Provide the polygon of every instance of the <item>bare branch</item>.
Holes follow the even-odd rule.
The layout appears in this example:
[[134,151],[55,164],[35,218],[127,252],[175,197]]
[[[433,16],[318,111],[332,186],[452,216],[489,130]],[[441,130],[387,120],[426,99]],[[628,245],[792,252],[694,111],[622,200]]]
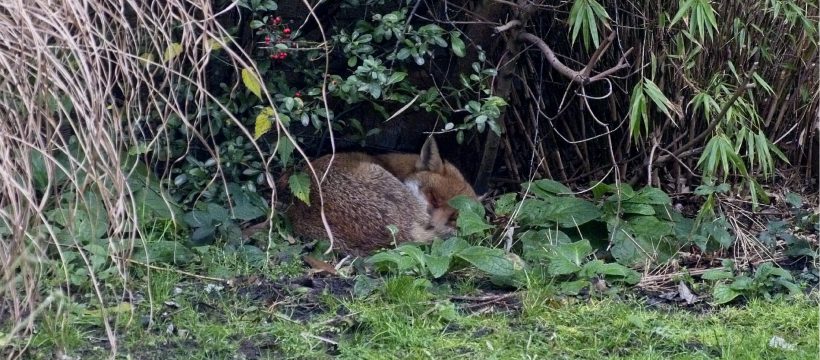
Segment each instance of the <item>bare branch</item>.
[[596,50],[591,57],[587,65],[579,71],[576,71],[563,64],[557,57],[554,52],[542,39],[535,35],[527,32],[523,32],[518,35],[518,39],[534,44],[541,50],[549,64],[558,72],[573,82],[580,84],[587,84],[601,80],[624,68],[631,66],[626,60],[631,53],[632,49],[627,50],[622,56],[617,65],[594,76],[590,76],[592,70],[614,40],[615,36],[613,31]]

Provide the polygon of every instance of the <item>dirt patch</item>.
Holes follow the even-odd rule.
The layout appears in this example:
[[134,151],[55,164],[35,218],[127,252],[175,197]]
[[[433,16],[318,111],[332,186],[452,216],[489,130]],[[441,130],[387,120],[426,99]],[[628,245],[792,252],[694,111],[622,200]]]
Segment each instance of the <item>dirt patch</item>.
[[319,296],[328,294],[336,298],[348,298],[352,296],[353,279],[334,277],[325,277],[303,276],[294,278],[287,278],[276,280],[258,277],[246,277],[233,279],[229,283],[235,290],[238,296],[244,297],[256,303],[260,303],[269,308],[278,307],[294,321],[307,321],[317,315],[326,313],[329,309]]
[[508,315],[517,315],[521,313],[523,305],[517,292],[488,291],[476,296],[452,296],[450,299],[457,304],[459,308],[470,314],[489,313],[502,313]]

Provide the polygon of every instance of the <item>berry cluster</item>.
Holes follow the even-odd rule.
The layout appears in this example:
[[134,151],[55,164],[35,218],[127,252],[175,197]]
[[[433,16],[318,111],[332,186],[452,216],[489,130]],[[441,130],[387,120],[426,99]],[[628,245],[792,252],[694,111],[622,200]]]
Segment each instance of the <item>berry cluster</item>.
[[[282,23],[282,18],[279,16],[270,19],[271,26],[269,28],[269,34],[265,36],[264,41],[265,46],[270,46],[272,42],[279,43],[291,42],[289,38],[292,31],[288,25]],[[270,54],[270,60],[282,60],[286,59],[288,55],[287,52],[276,50]]]

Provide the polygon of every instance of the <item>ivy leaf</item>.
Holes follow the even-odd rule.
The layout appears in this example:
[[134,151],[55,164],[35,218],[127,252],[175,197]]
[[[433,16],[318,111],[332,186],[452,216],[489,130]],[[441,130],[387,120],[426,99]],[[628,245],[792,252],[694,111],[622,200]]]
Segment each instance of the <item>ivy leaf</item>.
[[251,68],[246,68],[241,69],[241,75],[244,85],[254,94],[260,99],[262,99],[261,89],[261,85],[259,81],[254,73]]
[[499,276],[510,276],[514,274],[514,266],[512,262],[504,256],[503,250],[498,249],[494,249],[481,246],[471,246],[458,252],[456,256],[468,262],[480,270],[492,275]]
[[310,179],[308,175],[303,172],[297,172],[289,177],[289,186],[291,191],[295,196],[306,204],[310,205],[309,194],[310,196]]

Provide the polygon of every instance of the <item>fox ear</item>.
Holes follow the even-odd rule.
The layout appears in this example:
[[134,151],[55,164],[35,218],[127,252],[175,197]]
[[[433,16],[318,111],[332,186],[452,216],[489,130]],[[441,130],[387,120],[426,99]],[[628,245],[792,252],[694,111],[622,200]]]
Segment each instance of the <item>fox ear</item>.
[[431,135],[424,144],[421,150],[420,157],[416,164],[416,170],[421,171],[430,171],[440,173],[444,171],[444,164],[439,152],[437,145],[433,137]]

